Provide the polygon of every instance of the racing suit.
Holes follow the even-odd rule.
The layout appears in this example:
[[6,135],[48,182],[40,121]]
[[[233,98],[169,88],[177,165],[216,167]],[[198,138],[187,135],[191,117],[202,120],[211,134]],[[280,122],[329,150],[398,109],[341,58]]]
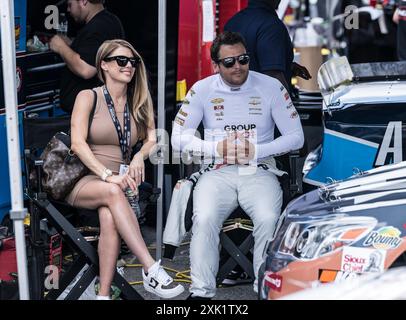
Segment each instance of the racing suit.
[[[253,235],[255,240],[254,253],[254,271],[256,275],[262,262],[262,254],[265,244],[272,236],[282,203],[282,191],[276,175],[270,171],[255,166],[258,162],[274,163],[272,156],[301,148],[304,142],[303,131],[298,114],[287,91],[278,80],[250,70],[247,79],[239,88],[227,86],[219,74],[214,75],[197,82],[188,93],[175,119],[172,135],[172,145],[175,150],[189,151],[201,153],[214,159],[214,164],[221,160],[216,149],[218,142],[226,138],[229,133],[241,130],[249,141],[255,145],[255,155],[249,166],[239,165],[225,165],[216,170],[205,172],[198,181],[193,194],[193,223],[190,250],[192,284],[190,290],[194,296],[211,297],[215,295],[219,258],[219,234],[224,221],[239,205],[250,217],[254,223]],[[201,120],[204,127],[204,140],[194,135]],[[275,124],[281,133],[280,137],[274,139]],[[255,291],[257,279],[254,284]]]

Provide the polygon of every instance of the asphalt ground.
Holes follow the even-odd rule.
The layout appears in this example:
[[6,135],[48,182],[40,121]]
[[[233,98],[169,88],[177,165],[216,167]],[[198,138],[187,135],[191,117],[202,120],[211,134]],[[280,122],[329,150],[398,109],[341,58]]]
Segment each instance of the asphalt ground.
[[[190,280],[186,277],[191,275],[187,271],[183,275],[176,277],[177,272],[181,272],[190,270],[189,250],[189,243],[190,239],[186,237],[185,243],[178,248],[175,254],[174,259],[170,260],[165,258],[162,259],[161,264],[167,269],[168,273],[182,284],[185,288],[184,292],[172,300],[185,300],[189,295]],[[159,300],[162,299],[144,290],[142,283],[141,267],[137,266],[138,262],[136,258],[132,255],[128,255],[123,257],[123,258],[127,265],[124,269],[124,277],[131,283],[135,282],[134,287],[145,299],[152,300]],[[253,290],[252,284],[245,284],[231,287],[223,287],[217,288],[217,292],[213,300],[257,300],[257,295]],[[144,239],[153,257],[155,257],[156,239],[156,233],[155,228],[143,225],[141,228]]]

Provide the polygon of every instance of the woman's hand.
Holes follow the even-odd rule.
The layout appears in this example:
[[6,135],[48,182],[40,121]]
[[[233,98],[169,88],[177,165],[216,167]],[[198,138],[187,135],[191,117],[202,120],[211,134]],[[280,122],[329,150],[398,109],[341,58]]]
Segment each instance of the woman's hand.
[[145,166],[143,156],[139,151],[133,158],[133,159],[130,164],[128,174],[129,172],[129,176],[133,178],[138,186],[139,185],[143,182],[145,181]]
[[115,175],[107,177],[106,182],[111,183],[118,184],[123,191],[129,187],[130,188],[136,193],[138,192],[138,187],[136,183],[133,178],[130,177],[129,174],[124,174],[126,175]]

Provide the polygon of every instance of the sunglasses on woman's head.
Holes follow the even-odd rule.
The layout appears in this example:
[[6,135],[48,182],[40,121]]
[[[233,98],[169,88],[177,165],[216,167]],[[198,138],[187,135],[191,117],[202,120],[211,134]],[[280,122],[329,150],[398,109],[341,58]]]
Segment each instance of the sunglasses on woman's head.
[[103,59],[103,60],[107,62],[115,60],[120,67],[124,67],[130,62],[132,66],[133,67],[135,68],[141,61],[142,60],[138,57],[134,57],[118,56],[113,56],[111,57],[107,57]]
[[248,64],[250,60],[250,58],[248,54],[243,54],[238,56],[232,57],[227,57],[223,59],[220,59],[216,62],[218,63],[222,63],[225,68],[230,68],[234,66],[237,60],[239,64],[244,65]]

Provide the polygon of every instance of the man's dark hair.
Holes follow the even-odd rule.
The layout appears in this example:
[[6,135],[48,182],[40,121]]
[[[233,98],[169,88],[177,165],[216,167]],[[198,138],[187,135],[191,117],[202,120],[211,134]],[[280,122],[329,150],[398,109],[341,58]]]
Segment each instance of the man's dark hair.
[[212,46],[211,47],[211,59],[215,62],[217,62],[219,58],[219,52],[222,45],[229,45],[242,44],[246,50],[247,46],[245,40],[241,34],[236,32],[225,31],[217,36],[213,42]]

